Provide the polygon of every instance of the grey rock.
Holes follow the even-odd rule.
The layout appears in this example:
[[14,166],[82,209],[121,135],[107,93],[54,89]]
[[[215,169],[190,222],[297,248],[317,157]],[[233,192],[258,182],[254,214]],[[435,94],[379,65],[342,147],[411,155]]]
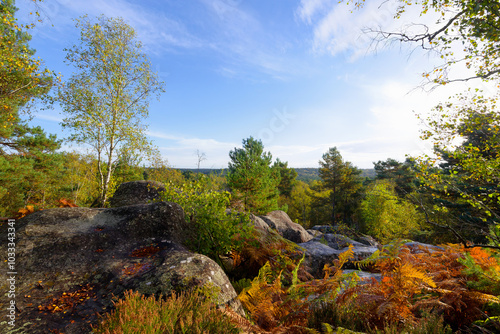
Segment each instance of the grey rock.
[[444,248],[439,246],[428,244],[417,242],[415,242],[411,241],[413,242],[408,242],[404,244],[405,246],[409,248],[412,253],[416,254],[424,252],[428,252],[432,253],[436,251],[444,251]]
[[317,278],[322,277],[323,269],[325,264],[331,264],[334,260],[338,259],[338,257],[342,252],[334,249],[318,241],[311,241],[303,243],[297,245],[305,249],[305,261],[306,267],[310,269],[310,274]]
[[306,230],[314,239],[314,237],[321,236],[323,233],[318,230],[312,229],[308,229]]
[[366,235],[362,235],[362,236],[358,238],[359,242],[370,246],[381,247],[380,243],[376,241],[373,237]]
[[165,187],[162,183],[154,181],[146,181],[143,180],[139,181],[133,181],[124,183],[120,185],[109,202],[111,207],[119,207],[138,204],[146,204],[153,201],[157,201],[161,199],[161,193],[165,191]]
[[339,234],[335,234],[325,233],[312,239],[312,240],[326,243],[331,248],[339,250],[349,246],[351,244],[356,247],[362,247],[366,246],[366,245],[359,242],[353,240],[345,236]]
[[[360,261],[365,259],[369,257],[378,250],[378,248],[373,246],[366,246],[362,245],[364,246],[355,246],[353,249],[353,257],[351,261],[346,265],[348,266],[352,266],[352,262],[355,261]],[[347,250],[347,248],[346,247],[343,251]]]
[[[19,310],[15,324],[32,323],[25,333],[48,333],[54,330],[69,334],[90,332],[90,324],[97,324],[97,312],[101,313],[113,308],[113,294],[120,299],[125,291],[132,290],[147,294],[164,295],[187,288],[210,283],[219,291],[219,303],[229,305],[240,314],[244,314],[235,292],[224,272],[215,262],[204,256],[191,253],[184,247],[185,233],[191,227],[185,222],[183,209],[175,203],[159,202],[151,204],[141,204],[108,209],[70,208],[49,209],[37,212],[15,222],[16,238],[16,266],[10,270],[16,270],[16,306]],[[65,293],[78,291],[83,287],[90,289],[91,298],[83,301],[71,310],[74,323],[70,323],[71,317],[64,317],[59,312],[42,314],[37,306],[45,307],[54,298],[58,299]],[[0,289],[7,288],[7,265],[0,272]],[[8,231],[5,225],[0,229],[0,240],[7,240]],[[0,297],[0,308],[5,309],[10,300]],[[0,242],[0,253],[7,254],[6,243]],[[0,332],[4,332],[4,328],[0,325]]]
[[[309,273],[315,277],[320,278],[323,274],[323,268],[325,264],[331,264],[334,260],[338,259],[338,255],[348,250],[349,244],[353,244],[353,258],[344,266],[347,268],[351,268],[355,267],[353,263],[355,261],[360,261],[369,257],[379,249],[377,247],[369,246],[356,242],[346,243],[353,240],[340,235],[326,234],[319,237],[317,237],[308,242],[297,244],[305,249],[305,264],[310,269]],[[335,247],[330,247],[331,245]]]
[[383,276],[379,273],[372,273],[364,271],[359,270],[347,269],[346,269],[341,271],[345,274],[356,273],[361,280],[360,283],[365,283],[365,284],[370,282],[374,280],[373,279],[380,282]]
[[311,229],[319,231],[323,233],[336,233],[336,229],[330,225],[316,225],[312,227],[311,228]]

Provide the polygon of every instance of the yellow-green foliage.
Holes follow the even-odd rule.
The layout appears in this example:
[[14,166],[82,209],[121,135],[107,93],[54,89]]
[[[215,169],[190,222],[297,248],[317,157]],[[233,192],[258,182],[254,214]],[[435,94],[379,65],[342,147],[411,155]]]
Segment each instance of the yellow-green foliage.
[[420,223],[425,220],[412,204],[397,197],[394,190],[394,183],[390,181],[385,180],[375,182],[368,190],[365,198],[361,204],[360,210],[366,232],[379,240],[384,244],[396,238],[406,238],[411,237],[412,233],[420,229]]
[[209,256],[220,264],[221,262],[219,256],[230,253],[241,248],[246,238],[252,238],[253,225],[251,225],[248,216],[242,213],[230,212],[225,212],[230,202],[231,196],[230,192],[213,190],[210,185],[211,179],[204,175],[191,182],[188,182],[178,187],[171,183],[166,185],[166,189],[163,193],[163,200],[177,203],[182,207],[185,213],[186,219],[193,227],[186,233],[190,234],[187,243],[191,250]]
[[157,299],[153,296],[147,298],[137,292],[127,291],[124,299],[115,302],[116,310],[104,317],[95,332],[99,334],[182,334],[186,333],[203,334],[240,333],[239,329],[200,292],[185,293],[175,294],[165,300]]

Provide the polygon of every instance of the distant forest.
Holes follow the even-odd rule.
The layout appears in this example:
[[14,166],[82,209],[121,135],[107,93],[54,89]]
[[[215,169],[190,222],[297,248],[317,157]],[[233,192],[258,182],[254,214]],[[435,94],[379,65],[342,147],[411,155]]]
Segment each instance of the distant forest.
[[[319,168],[294,168],[298,175],[296,179],[301,181],[308,182],[315,180],[320,180],[319,172]],[[202,173],[207,175],[214,174],[219,174],[225,177],[227,173],[227,169],[197,169],[177,168],[181,173],[185,175],[191,173]],[[375,179],[376,173],[374,169],[361,169],[362,173],[359,175],[363,178]]]

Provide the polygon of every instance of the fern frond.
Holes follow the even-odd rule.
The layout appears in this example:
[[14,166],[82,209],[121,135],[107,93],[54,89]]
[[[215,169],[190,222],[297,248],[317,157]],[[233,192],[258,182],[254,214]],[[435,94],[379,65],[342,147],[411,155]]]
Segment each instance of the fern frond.
[[339,271],[343,267],[345,263],[347,263],[349,259],[353,258],[354,255],[353,246],[354,245],[350,244],[347,250],[341,253],[337,261],[335,261],[335,267],[336,271]]
[[404,280],[414,286],[417,282],[414,280],[420,281],[434,288],[437,286],[432,279],[424,272],[418,269],[410,263],[404,263],[398,267],[399,273]]
[[298,282],[298,271],[300,266],[303,262],[305,258],[305,251],[303,255],[303,256],[292,271],[292,283],[289,289],[289,291],[291,295],[295,295]]
[[492,295],[479,292],[475,291],[469,291],[469,293],[472,298],[477,300],[483,303],[491,303],[500,304],[500,299],[497,297]]

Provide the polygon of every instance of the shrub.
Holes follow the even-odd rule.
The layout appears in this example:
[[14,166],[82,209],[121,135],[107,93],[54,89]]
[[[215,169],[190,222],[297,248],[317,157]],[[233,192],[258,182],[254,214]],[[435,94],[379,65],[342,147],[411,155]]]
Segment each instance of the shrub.
[[205,298],[202,292],[195,291],[188,293],[173,294],[170,298],[156,300],[154,296],[146,297],[136,292],[129,291],[125,293],[125,298],[115,302],[115,310],[106,315],[95,331],[98,334],[133,334],[137,333],[150,334],[182,334],[186,333],[201,334],[240,333],[239,329],[220,311],[214,305],[209,298]]
[[220,264],[222,264],[219,256],[231,253],[232,251],[237,250],[241,247],[247,238],[252,238],[252,233],[253,227],[247,215],[241,213],[229,212],[227,210],[231,197],[230,193],[226,191],[219,191],[211,189],[208,184],[209,178],[205,176],[201,176],[195,180],[177,187],[172,184],[168,184],[162,198],[163,200],[177,203],[182,207],[185,213],[186,220],[194,226],[185,233],[189,233],[188,238],[187,245],[192,251],[206,255],[210,257]]

